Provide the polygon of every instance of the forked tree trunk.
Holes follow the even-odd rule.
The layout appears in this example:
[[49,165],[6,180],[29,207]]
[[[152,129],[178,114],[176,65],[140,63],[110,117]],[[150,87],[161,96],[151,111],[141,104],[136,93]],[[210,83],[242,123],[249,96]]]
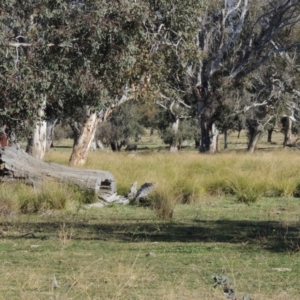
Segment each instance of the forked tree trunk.
[[78,139],[74,141],[73,151],[69,160],[69,166],[81,166],[85,164],[87,157],[88,152],[91,144],[94,139],[97,127],[100,120],[98,116],[97,112],[93,112],[91,107],[85,106],[84,109],[84,120],[80,132]]
[[215,124],[210,125],[206,122],[201,122],[201,129],[200,150],[201,153],[209,152],[210,153],[216,153],[218,150],[219,130],[216,128]]
[[74,184],[85,190],[96,194],[100,198],[105,195],[116,193],[116,183],[111,173],[105,171],[78,169],[53,163],[48,163],[38,160],[27,154],[21,149],[14,146],[10,147],[0,148],[0,162],[1,166],[0,171],[0,182],[9,182],[20,181],[35,186],[37,186],[46,179],[50,179],[68,184],[69,183]]
[[32,132],[28,138],[27,143],[26,152],[31,156],[39,160],[43,160],[46,152],[46,142],[47,126],[47,122],[43,120],[43,119],[45,115],[46,101],[46,96],[43,96],[43,102],[41,107],[38,111],[38,119],[35,124],[34,128]]
[[263,133],[264,129],[262,125],[256,120],[248,120],[248,122],[249,138],[248,149],[247,147],[248,152],[252,153],[255,151],[260,135]]

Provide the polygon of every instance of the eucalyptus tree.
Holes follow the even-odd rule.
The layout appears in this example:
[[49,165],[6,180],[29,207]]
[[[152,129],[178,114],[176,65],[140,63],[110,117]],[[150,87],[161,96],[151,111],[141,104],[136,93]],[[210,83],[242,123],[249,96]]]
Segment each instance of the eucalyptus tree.
[[[28,41],[26,36],[32,35],[35,31],[36,25],[33,19],[31,18],[33,5],[32,1],[18,2],[20,1],[1,1],[0,6],[0,107],[1,123],[10,127],[20,136],[26,136],[38,120],[42,122],[43,107],[45,102],[45,98],[49,88],[46,71],[40,68],[42,60],[30,51]],[[39,45],[30,45],[31,50],[40,52]]]
[[224,149],[228,149],[228,131],[231,130],[235,130],[239,125],[239,120],[236,114],[233,114],[232,111],[229,106],[219,106],[217,110],[216,111],[216,127],[221,131],[219,132],[224,134]]
[[47,98],[47,105],[54,103],[62,102],[65,111],[70,117],[79,107],[83,107],[84,121],[80,131],[80,136],[75,144],[70,160],[70,165],[79,165],[84,163],[89,146],[93,138],[97,124],[108,116],[115,107],[136,96],[140,83],[144,84],[146,63],[144,59],[147,54],[144,50],[146,44],[143,24],[148,17],[148,9],[143,1],[130,0],[126,1],[93,1],[89,0],[75,1],[59,1],[47,0],[25,1],[3,0],[0,5],[1,31],[0,38],[1,64],[1,100],[3,104],[1,112],[7,120],[17,122],[19,126],[24,128],[24,122],[32,129],[34,119],[41,121]]
[[96,134],[96,139],[103,141],[107,145],[111,145],[113,151],[121,150],[121,147],[127,145],[130,138],[136,138],[144,133],[144,128],[141,124],[141,118],[143,117],[140,112],[136,102],[134,100],[133,103],[128,102],[121,106],[115,109],[110,116],[107,121],[100,124]]
[[[293,49],[275,57],[268,62],[263,68],[261,68],[254,73],[252,77],[252,101],[256,102],[256,107],[254,112],[254,116],[261,126],[264,121],[268,129],[268,141],[271,142],[270,133],[276,124],[280,125],[284,136],[283,147],[291,146],[292,142],[292,131],[293,123],[299,123],[299,119],[298,116],[300,108],[299,96],[296,90],[299,86],[300,82],[299,77],[299,67],[297,60],[299,61],[299,57],[297,49]],[[256,132],[252,127],[253,133]],[[262,127],[262,131],[266,126]]]
[[161,132],[163,132],[162,136],[165,143],[170,144],[170,152],[177,152],[179,147],[178,146],[181,142],[183,134],[182,133],[182,123],[188,123],[183,121],[185,121],[191,118],[190,106],[180,99],[176,99],[171,100],[165,96],[162,95],[160,99],[156,102],[160,107],[163,110],[161,114],[163,119],[163,124],[160,124],[159,128]]
[[[217,118],[217,110],[220,105],[227,106],[228,102],[224,95],[224,90],[237,88],[244,78],[265,64],[269,58],[278,53],[283,53],[292,47],[299,44],[299,41],[291,41],[283,43],[286,30],[295,30],[294,25],[300,22],[299,16],[300,2],[295,0],[254,1],[244,0],[231,0],[217,1],[197,1],[194,6],[182,1],[169,1],[169,4],[161,5],[158,21],[153,31],[156,42],[156,49],[166,44],[171,45],[180,58],[181,63],[185,65],[189,87],[194,96],[194,107],[198,108],[201,131],[200,152],[216,152],[216,139],[217,131],[215,125]],[[185,49],[193,55],[181,55],[180,49]],[[165,1],[154,1],[159,4]]]
[[[166,108],[158,108],[156,118],[156,124],[158,131],[159,135],[164,143],[170,146],[169,151],[174,153],[181,149],[183,141],[193,140],[198,137],[198,131],[197,120],[189,116],[187,117],[180,118],[180,122],[177,121],[174,125],[174,119],[175,119],[174,115],[172,111]],[[180,113],[177,111],[175,116],[180,117]],[[176,128],[173,128],[175,124]]]
[[197,56],[194,40],[197,32],[197,27],[194,22],[195,16],[203,13],[204,5],[204,1],[169,1],[161,0],[155,1],[149,0],[149,8],[152,13],[152,18],[145,25],[147,35],[152,42],[152,46],[150,50],[152,62],[151,69],[151,84],[154,101],[158,106],[159,115],[164,117],[159,119],[161,124],[159,126],[162,136],[166,143],[170,144],[170,152],[177,152],[182,129],[181,123],[189,123],[188,119],[195,117],[196,106],[187,88],[186,75],[186,62],[195,60]]

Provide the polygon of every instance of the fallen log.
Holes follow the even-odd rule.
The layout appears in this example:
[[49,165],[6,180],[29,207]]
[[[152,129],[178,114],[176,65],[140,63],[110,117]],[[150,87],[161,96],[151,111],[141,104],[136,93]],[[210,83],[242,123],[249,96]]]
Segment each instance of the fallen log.
[[112,174],[107,171],[91,170],[74,168],[61,165],[54,163],[47,163],[33,158],[15,145],[10,146],[12,147],[0,147],[0,182],[8,182],[21,181],[35,186],[47,179],[55,180],[59,182],[72,183],[87,191],[95,193],[98,197],[100,199],[102,195],[108,196],[107,195],[116,193],[116,183]]

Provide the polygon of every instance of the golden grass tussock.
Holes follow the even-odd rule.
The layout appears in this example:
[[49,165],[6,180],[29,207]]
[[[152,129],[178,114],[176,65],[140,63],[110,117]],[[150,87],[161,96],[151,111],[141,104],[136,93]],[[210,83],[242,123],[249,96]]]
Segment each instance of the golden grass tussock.
[[0,184],[0,215],[9,215],[17,213],[40,213],[49,210],[65,210],[74,211],[78,209],[81,204],[95,202],[96,197],[84,191],[81,191],[78,187],[48,180],[40,184],[40,186],[34,187],[29,186],[22,183],[4,184]]
[[120,192],[127,192],[130,186],[135,180],[141,184],[145,182],[168,182],[178,194],[182,194],[179,202],[186,203],[197,201],[201,201],[201,196],[208,194],[216,195],[225,194],[235,195],[238,201],[247,202],[252,202],[257,200],[261,196],[294,196],[298,194],[300,179],[298,168],[300,161],[300,156],[295,152],[283,151],[269,152],[251,155],[243,153],[228,153],[213,155],[203,155],[196,153],[181,153],[177,155],[173,155],[168,153],[162,154],[157,153],[144,155],[137,155],[133,156],[122,153],[92,153],[86,166],[89,167],[108,170],[112,172],[117,180]]

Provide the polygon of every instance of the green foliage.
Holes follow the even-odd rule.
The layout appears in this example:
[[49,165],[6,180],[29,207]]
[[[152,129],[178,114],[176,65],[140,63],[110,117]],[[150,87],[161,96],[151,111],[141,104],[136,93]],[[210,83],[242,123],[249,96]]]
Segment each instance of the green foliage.
[[227,130],[229,130],[238,129],[239,125],[239,119],[233,114],[232,113],[232,109],[228,106],[224,105],[220,105],[217,109],[215,115],[216,120],[215,124],[220,131],[223,132]]
[[109,122],[105,122],[100,124],[95,137],[99,139],[107,145],[113,142],[127,141],[131,138],[136,138],[144,133],[144,128],[140,125],[142,116],[139,112],[138,108],[130,103],[126,103],[114,110],[109,120]]
[[159,131],[160,136],[165,144],[178,146],[180,148],[183,141],[193,140],[195,138],[199,136],[199,130],[198,121],[192,118],[184,119],[180,119],[179,124],[178,131],[175,133],[171,123],[175,122],[174,117],[170,112],[171,111],[160,110],[156,117],[156,121],[157,127]]
[[[141,61],[137,59],[142,55],[147,44],[143,24],[148,17],[148,10],[143,1],[88,1],[78,2],[45,0],[41,1],[10,1],[6,0],[1,2],[0,7],[1,14],[0,21],[0,113],[3,117],[2,122],[11,124],[15,129],[19,126],[20,131],[31,127],[37,115],[37,110],[41,104],[42,95],[47,95],[48,105],[58,106],[59,101],[64,103],[61,107],[66,115],[71,116],[77,111],[73,108],[89,105],[97,109],[105,108],[107,103],[112,103],[114,99],[122,94],[124,87],[141,75]],[[16,47],[13,43],[19,43]]]
[[54,131],[54,141],[59,141],[65,139],[73,138],[74,133],[69,125],[61,124],[59,124],[55,126]]

